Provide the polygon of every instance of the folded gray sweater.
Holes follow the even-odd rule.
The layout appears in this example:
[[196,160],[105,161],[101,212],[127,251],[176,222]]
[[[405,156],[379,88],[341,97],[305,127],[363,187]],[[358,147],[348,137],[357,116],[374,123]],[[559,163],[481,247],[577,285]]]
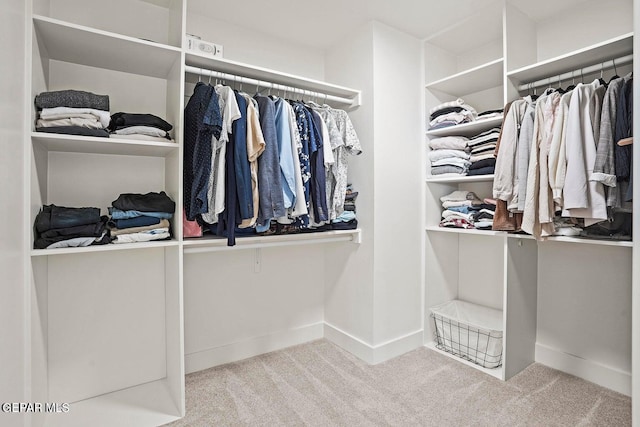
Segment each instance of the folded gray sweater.
[[99,95],[89,92],[74,90],[61,90],[41,93],[35,97],[35,104],[38,109],[59,107],[82,108],[89,108],[106,111],[109,111],[109,95]]

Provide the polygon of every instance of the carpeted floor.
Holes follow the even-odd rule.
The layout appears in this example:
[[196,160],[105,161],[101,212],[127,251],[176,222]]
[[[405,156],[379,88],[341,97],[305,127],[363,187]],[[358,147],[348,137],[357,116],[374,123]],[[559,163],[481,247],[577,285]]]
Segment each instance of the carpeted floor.
[[320,340],[207,370],[186,376],[186,416],[170,426],[386,426],[631,426],[631,401],[628,397],[536,363],[507,382],[503,382],[425,348],[421,348],[379,365],[370,366],[326,340]]

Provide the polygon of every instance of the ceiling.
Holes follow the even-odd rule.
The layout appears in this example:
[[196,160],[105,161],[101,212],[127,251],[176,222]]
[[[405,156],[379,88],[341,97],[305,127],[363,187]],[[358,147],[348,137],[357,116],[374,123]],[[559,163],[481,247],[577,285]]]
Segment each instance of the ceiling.
[[[500,10],[502,0],[358,0],[252,0],[234,1],[188,0],[189,12],[201,14],[239,26],[248,27],[264,34],[291,41],[294,36],[297,44],[324,50],[334,45],[355,30],[367,22],[374,20],[381,22],[421,39],[431,38],[463,21],[470,19],[479,19],[487,9]],[[586,1],[601,1],[599,0],[507,0],[537,22],[559,13],[565,12]],[[492,28],[492,31],[500,32],[501,28]],[[499,22],[501,15],[497,13]]]
[[498,0],[457,0],[453,2],[442,0],[286,0],[255,0],[233,1],[189,0],[189,11],[205,15],[240,26],[250,27],[257,31],[279,38],[291,40],[293,33],[298,44],[321,49],[326,49],[334,45],[360,26],[373,19],[403,31],[418,38],[423,39],[483,10]]

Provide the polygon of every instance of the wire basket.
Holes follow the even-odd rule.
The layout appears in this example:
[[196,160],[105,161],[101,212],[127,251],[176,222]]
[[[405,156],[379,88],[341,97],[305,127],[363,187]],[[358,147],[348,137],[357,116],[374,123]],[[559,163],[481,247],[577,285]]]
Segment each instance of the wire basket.
[[[493,317],[493,313],[499,311],[459,301],[452,301],[440,306],[431,308],[431,316],[434,322],[436,337],[436,347],[441,350],[452,354],[486,368],[496,368],[502,366],[502,343],[503,335],[502,331],[475,325],[460,320],[473,318],[479,309],[481,317],[488,314]],[[477,311],[469,316],[468,310]]]

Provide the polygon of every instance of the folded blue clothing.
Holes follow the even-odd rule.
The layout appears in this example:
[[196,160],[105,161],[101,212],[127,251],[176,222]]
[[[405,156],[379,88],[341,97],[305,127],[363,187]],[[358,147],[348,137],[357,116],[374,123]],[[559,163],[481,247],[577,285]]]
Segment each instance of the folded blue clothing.
[[153,225],[160,223],[161,219],[156,217],[148,216],[141,216],[127,219],[112,219],[109,223],[110,226],[120,229],[123,229],[135,227],[141,227]]
[[356,219],[356,214],[352,211],[343,211],[343,213],[336,218],[333,222],[333,223],[340,222],[348,222],[353,220]]
[[173,215],[172,213],[160,212],[143,212],[135,210],[130,210],[124,211],[113,207],[109,207],[108,209],[113,221],[114,220],[127,219],[139,217],[143,216],[159,218],[160,219],[170,219]]

